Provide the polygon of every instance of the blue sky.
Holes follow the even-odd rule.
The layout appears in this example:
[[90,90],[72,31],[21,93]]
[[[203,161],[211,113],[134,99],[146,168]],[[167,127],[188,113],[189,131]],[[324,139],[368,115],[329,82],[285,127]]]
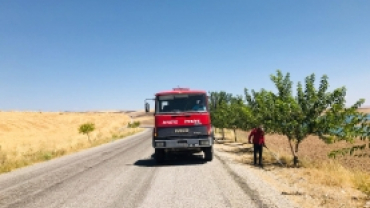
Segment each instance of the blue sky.
[[294,82],[303,81],[306,76],[315,73],[318,79],[324,74],[329,76],[330,89],[347,86],[347,103],[352,104],[361,97],[366,99],[365,105],[370,106],[370,0],[322,0],[299,1],[273,0],[257,1],[237,0],[233,1],[207,0],[166,0],[114,1],[70,0],[56,1],[0,0],[0,110],[81,111],[85,110],[124,109],[143,109],[143,99],[152,97],[158,91],[170,89],[177,85],[209,91],[223,90],[235,94],[242,94],[244,88],[258,90],[262,88],[274,90],[269,75],[280,69],[285,73],[290,72]]

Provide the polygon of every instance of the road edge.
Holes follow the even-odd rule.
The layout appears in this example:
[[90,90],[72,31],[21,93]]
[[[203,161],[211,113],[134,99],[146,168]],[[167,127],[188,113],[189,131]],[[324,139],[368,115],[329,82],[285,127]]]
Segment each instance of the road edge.
[[15,169],[9,172],[0,173],[0,182],[2,178],[12,177],[23,174],[26,172],[35,170],[49,165],[50,164],[58,163],[58,161],[67,161],[74,157],[75,157],[92,154],[100,149],[108,148],[117,144],[117,143],[126,142],[140,136],[146,134],[151,131],[149,130],[151,129],[145,129],[142,131],[138,132],[131,135],[127,136],[104,143],[97,146],[91,147],[84,149],[79,150],[79,151],[68,154],[53,158],[53,159],[42,161],[25,166],[18,168]]
[[[233,177],[233,179],[246,194],[253,200],[257,207],[264,208],[268,207],[281,208],[299,208],[294,205],[291,201],[283,196],[270,186],[267,188],[273,189],[275,193],[268,193],[273,195],[273,200],[269,200],[266,195],[266,191],[263,191],[265,188],[254,185],[256,184],[251,185],[247,183],[256,180],[251,178],[246,174],[242,174],[241,171],[249,171],[244,165],[239,163],[233,162],[225,156],[222,156],[221,152],[215,150],[214,152],[215,156],[221,163],[229,174]],[[264,180],[261,179],[257,176],[262,182]],[[267,185],[269,184],[264,183]]]

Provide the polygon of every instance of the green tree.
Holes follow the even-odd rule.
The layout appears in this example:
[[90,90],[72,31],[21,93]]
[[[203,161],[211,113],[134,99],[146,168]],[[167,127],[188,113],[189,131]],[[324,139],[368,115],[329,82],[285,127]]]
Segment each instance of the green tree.
[[249,107],[245,105],[242,96],[236,96],[231,98],[230,103],[227,107],[226,116],[227,117],[226,122],[226,127],[232,129],[234,133],[235,139],[234,137],[236,143],[237,140],[237,136],[236,131],[237,129],[248,130],[252,128],[251,119],[252,118]]
[[[365,102],[362,98],[349,108],[345,108],[345,101],[346,87],[338,88],[331,92],[328,92],[328,78],[326,75],[322,76],[318,90],[315,87],[315,76],[313,73],[305,78],[305,87],[299,82],[297,86],[297,95],[293,97],[292,90],[293,84],[288,73],[284,76],[280,70],[277,70],[277,74],[269,76],[277,88],[277,93],[268,92],[262,89],[259,93],[252,90],[252,94],[249,94],[247,89],[245,89],[246,100],[251,108],[254,115],[256,115],[254,122],[263,124],[268,132],[281,134],[287,136],[292,154],[294,158],[294,165],[297,166],[298,162],[298,154],[299,146],[305,138],[311,135],[316,135],[327,143],[331,143],[342,140],[353,143],[356,138],[366,139],[370,139],[370,129],[365,114],[358,112],[357,109]],[[332,153],[334,155],[344,150]]]
[[90,135],[90,133],[95,130],[95,124],[93,123],[87,123],[80,125],[79,130],[78,128],[79,133],[86,134],[88,138],[88,141],[91,142],[90,137],[89,133]]
[[221,128],[222,130],[222,138],[225,139],[224,128],[227,128],[228,122],[228,110],[229,106],[232,96],[232,94],[224,92],[225,91],[222,91],[218,92],[210,92],[209,101],[209,105],[211,116],[212,125],[217,128]]
[[259,92],[252,90],[251,91],[252,94],[249,94],[248,88],[244,90],[247,103],[247,108],[249,111],[249,119],[248,124],[244,130],[249,130],[263,124],[265,129],[265,132],[270,133],[275,127],[274,117],[275,99],[275,95],[271,92],[267,91],[263,89]]
[[222,135],[224,139],[224,128],[233,129],[235,137],[235,141],[237,141],[237,137],[236,130],[239,129],[245,130],[249,130],[254,127],[252,123],[253,117],[249,106],[245,105],[244,102],[243,97],[238,95],[234,97],[231,93],[227,93],[223,91],[218,92],[211,92],[209,97],[212,125],[216,127],[222,129]]

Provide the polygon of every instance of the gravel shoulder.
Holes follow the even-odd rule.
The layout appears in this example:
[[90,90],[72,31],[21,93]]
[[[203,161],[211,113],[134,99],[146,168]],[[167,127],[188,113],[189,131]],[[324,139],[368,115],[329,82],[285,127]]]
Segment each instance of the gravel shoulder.
[[[273,164],[266,164],[264,168],[254,167],[251,163],[253,149],[248,145],[230,143],[228,144],[215,144],[216,154],[235,174],[253,190],[268,207],[293,207],[310,208],[323,207],[327,208],[348,207],[354,208],[357,207],[370,207],[370,203],[367,202],[368,199],[366,195],[352,187],[349,187],[345,184],[341,185],[319,184],[314,177],[325,177],[320,175],[313,170],[302,168],[292,168],[280,167],[279,163]],[[263,155],[271,156],[267,150]]]
[[262,207],[281,208],[297,208],[301,206],[299,206],[287,198],[281,195],[281,191],[275,188],[268,183],[260,176],[263,170],[259,168],[255,168],[247,165],[236,162],[233,159],[231,154],[220,151],[215,147],[215,152],[216,156],[223,164],[227,170],[240,185],[244,187],[245,190],[247,190],[255,201]]

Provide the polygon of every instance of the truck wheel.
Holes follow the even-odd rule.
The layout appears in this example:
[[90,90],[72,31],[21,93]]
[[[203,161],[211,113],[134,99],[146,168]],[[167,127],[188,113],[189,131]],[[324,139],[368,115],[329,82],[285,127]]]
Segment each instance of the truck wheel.
[[203,149],[204,155],[204,159],[207,161],[212,161],[213,159],[213,147],[207,147]]
[[155,149],[155,159],[157,163],[162,163],[164,161],[165,155],[164,149]]

